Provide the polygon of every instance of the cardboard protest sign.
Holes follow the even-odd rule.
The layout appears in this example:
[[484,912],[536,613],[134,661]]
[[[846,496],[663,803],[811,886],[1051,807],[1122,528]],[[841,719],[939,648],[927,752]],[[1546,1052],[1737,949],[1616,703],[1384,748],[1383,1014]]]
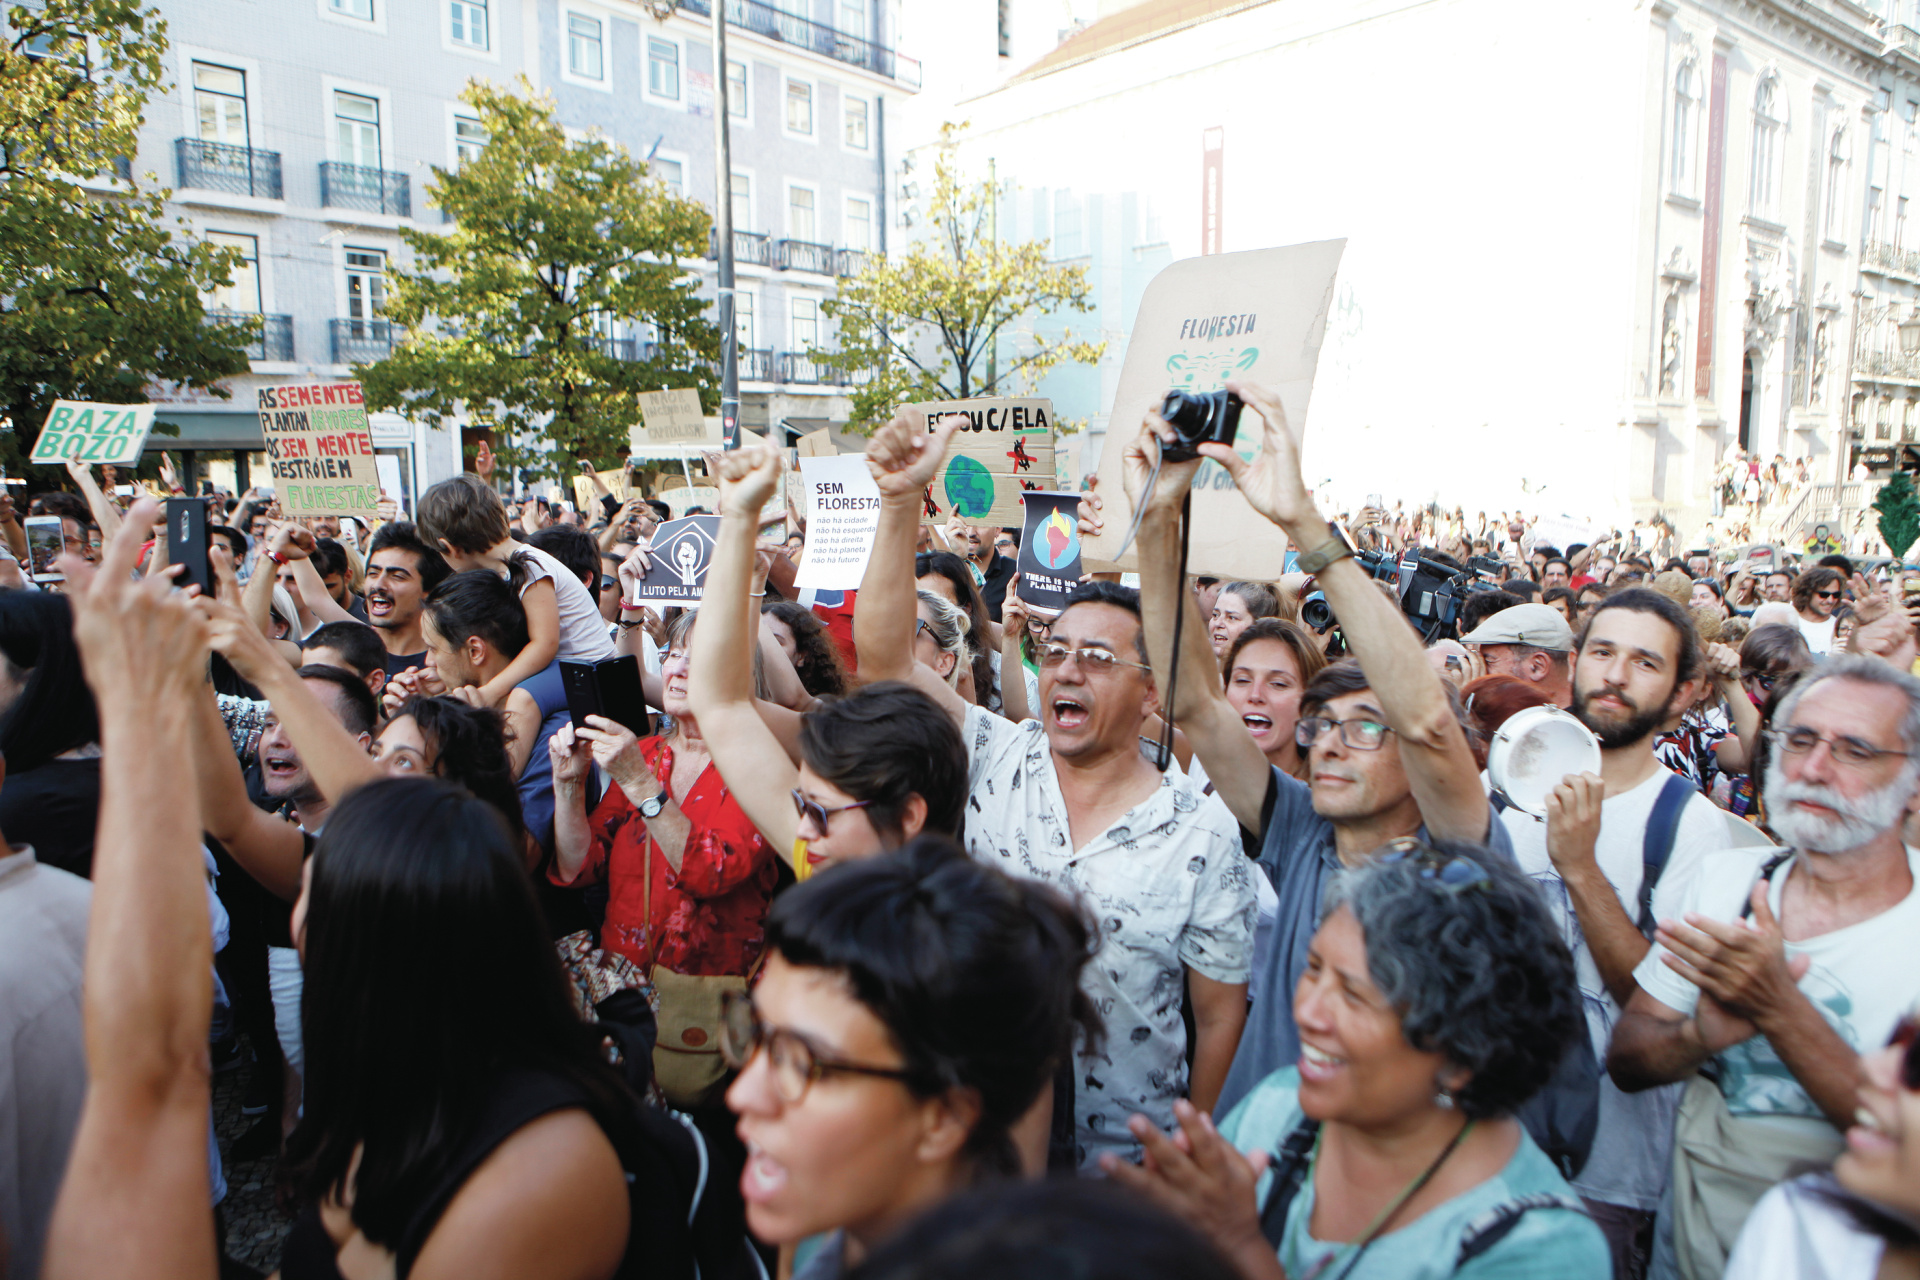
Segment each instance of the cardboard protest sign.
[[697,607],[712,559],[720,521],[718,516],[706,515],[673,520],[660,527],[651,541],[652,566],[637,584],[631,603],[654,603]]
[[977,398],[968,400],[924,403],[914,406],[925,412],[930,431],[954,415],[965,419],[952,438],[948,454],[928,491],[925,514],[928,521],[944,521],[957,516],[968,523],[1014,528],[1025,518],[1019,495],[1030,489],[1045,489],[1054,483],[1054,411],[1050,399]]
[[70,460],[90,464],[132,465],[138,463],[157,408],[151,404],[130,405],[56,400],[28,459],[31,463],[58,465]]
[[802,457],[829,457],[836,456],[837,450],[831,439],[831,429],[822,428],[816,431],[800,436],[796,442],[797,453]]
[[798,586],[839,590],[858,590],[877,532],[881,502],[878,489],[862,454],[828,457],[801,457],[800,468],[806,497],[807,539],[795,582]]
[[[1138,568],[1133,550],[1115,560],[1132,518],[1121,475],[1123,454],[1150,408],[1157,408],[1170,389],[1210,394],[1232,378],[1263,384],[1278,394],[1297,443],[1304,432],[1314,379],[1345,240],[1333,240],[1286,247],[1207,256],[1174,262],[1157,274],[1142,297],[1118,383],[1097,473],[1104,504],[1104,533],[1086,540],[1085,553],[1090,569]],[[1248,506],[1222,467],[1208,460],[1195,475],[1188,566],[1191,574],[1266,581],[1279,574],[1287,542],[1279,529]],[[1258,451],[1264,424],[1250,408],[1242,413],[1234,450],[1251,463]]]
[[258,391],[258,409],[275,490],[285,516],[354,515],[371,525],[376,522],[380,484],[361,386],[358,382],[266,386]]
[[1016,590],[1021,601],[1054,612],[1064,609],[1068,595],[1079,586],[1082,573],[1082,546],[1078,526],[1078,493],[1029,491],[1023,495],[1026,517],[1018,555],[1019,577]]
[[683,389],[639,393],[638,399],[644,425],[640,430],[632,432],[632,446],[637,448],[647,444],[680,443],[696,443],[708,440],[719,441],[718,433],[709,434],[708,419],[703,417],[697,390]]
[[711,513],[717,508],[719,492],[717,487],[709,485],[688,485],[684,481],[679,485],[663,491],[659,496],[668,505],[670,513],[676,518],[685,517],[691,508],[700,507]]

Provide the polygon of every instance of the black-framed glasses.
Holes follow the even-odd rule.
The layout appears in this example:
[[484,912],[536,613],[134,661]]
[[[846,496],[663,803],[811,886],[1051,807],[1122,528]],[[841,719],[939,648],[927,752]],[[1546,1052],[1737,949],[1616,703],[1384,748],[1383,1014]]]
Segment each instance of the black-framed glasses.
[[1823,599],[1832,599],[1836,600],[1840,598],[1842,593],[1838,590],[1824,591],[1816,591],[1813,593],[1816,598]]
[[1121,659],[1111,651],[1103,648],[1079,647],[1050,641],[1038,647],[1038,665],[1043,668],[1054,668],[1063,664],[1069,656],[1077,660],[1085,672],[1094,673],[1111,671],[1115,666],[1125,666],[1150,671],[1148,664]]
[[1900,1078],[1901,1085],[1908,1091],[1920,1091],[1920,1016],[1910,1012],[1899,1020],[1889,1038],[1888,1045],[1904,1050]]
[[1296,724],[1295,733],[1296,745],[1303,749],[1311,749],[1319,744],[1326,734],[1337,729],[1341,740],[1347,747],[1358,750],[1378,750],[1391,729],[1380,721],[1364,718],[1337,720],[1323,716],[1302,717]]
[[924,619],[916,619],[916,625],[914,635],[914,639],[916,642],[923,632],[931,634],[931,625]]
[[742,1072],[762,1048],[766,1050],[774,1089],[785,1104],[795,1105],[802,1101],[812,1084],[832,1074],[851,1074],[910,1083],[920,1078],[909,1070],[848,1062],[822,1052],[799,1033],[762,1022],[748,992],[731,990],[722,993],[719,1048],[726,1065]]
[[833,808],[828,808],[809,798],[800,789],[793,789],[790,793],[795,804],[798,817],[805,821],[811,821],[817,830],[825,834],[832,816],[840,812],[868,807],[874,801],[864,800]]
[[1827,744],[1834,762],[1856,769],[1865,769],[1885,756],[1910,757],[1912,752],[1880,748],[1850,735],[1824,736],[1805,726],[1795,726],[1782,730],[1767,730],[1767,736],[1783,754],[1794,756],[1807,755],[1822,743]]
[[1409,837],[1402,837],[1389,842],[1375,860],[1383,864],[1406,863],[1414,867],[1419,878],[1434,881],[1449,892],[1456,893],[1490,884],[1493,877],[1478,863],[1463,855],[1450,854]]

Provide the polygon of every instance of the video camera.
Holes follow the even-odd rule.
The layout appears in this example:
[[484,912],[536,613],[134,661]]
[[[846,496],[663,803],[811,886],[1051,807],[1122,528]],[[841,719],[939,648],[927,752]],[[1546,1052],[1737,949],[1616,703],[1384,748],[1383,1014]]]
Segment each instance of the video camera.
[[[1415,624],[1425,642],[1454,637],[1459,608],[1474,580],[1472,571],[1410,551],[1402,558],[1379,552],[1356,550],[1353,559],[1375,579],[1393,584],[1404,614]],[[1303,600],[1300,612],[1301,622],[1320,634],[1338,624],[1322,592],[1314,591]]]

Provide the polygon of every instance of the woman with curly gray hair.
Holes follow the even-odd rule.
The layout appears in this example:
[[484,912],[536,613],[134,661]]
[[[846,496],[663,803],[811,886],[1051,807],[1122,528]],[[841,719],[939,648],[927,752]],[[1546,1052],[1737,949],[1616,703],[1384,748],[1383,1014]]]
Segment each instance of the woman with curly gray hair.
[[1136,1116],[1131,1125],[1149,1152],[1144,1168],[1107,1161],[1110,1176],[1144,1191],[1221,1243],[1246,1277],[1321,1276],[1328,1280],[1531,1274],[1566,1280],[1604,1280],[1612,1273],[1605,1240],[1569,1187],[1512,1114],[1548,1081],[1571,1038],[1583,1029],[1571,958],[1534,886],[1512,866],[1477,849],[1451,853],[1405,838],[1333,879],[1293,1004],[1302,1044],[1298,1064],[1276,1072],[1247,1095],[1219,1127],[1185,1103],[1175,1104],[1183,1133],[1170,1139]]

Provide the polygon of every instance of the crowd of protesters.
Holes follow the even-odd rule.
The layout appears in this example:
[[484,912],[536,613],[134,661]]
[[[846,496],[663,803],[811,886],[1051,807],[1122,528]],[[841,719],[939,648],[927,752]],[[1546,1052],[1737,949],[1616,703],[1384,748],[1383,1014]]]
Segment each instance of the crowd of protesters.
[[[272,1155],[289,1227],[278,1273],[300,1277],[912,1276],[1818,1278],[1920,1276],[1920,903],[1906,826],[1920,810],[1918,634],[1899,565],[1676,548],[1664,525],[1553,547],[1521,516],[1318,507],[1275,393],[1235,383],[1261,438],[1252,461],[1217,444],[1174,462],[1156,414],[1119,447],[1139,575],[1091,574],[1056,612],[1020,596],[1016,531],[926,519],[950,433],[905,410],[866,445],[880,516],[858,592],[799,588],[806,533],[761,525],[783,485],[783,455],[762,443],[711,458],[719,530],[697,609],[636,604],[666,504],[617,497],[589,470],[598,518],[497,496],[490,459],[377,520],[287,519],[269,499],[213,504],[210,590],[180,589],[154,501],[115,502],[110,474],[35,500],[64,524],[59,583],[0,573],[0,1275],[244,1277],[221,1228],[225,1162]],[[1181,579],[1182,504],[1201,466],[1221,467],[1304,570],[1260,580]],[[1488,751],[1520,714],[1570,716],[1597,745],[1598,770],[1567,775],[1532,814],[1489,781]],[[1446,638],[1418,629],[1354,550],[1424,554],[1473,583]],[[569,710],[568,674],[630,660],[651,713],[635,722]],[[211,1074],[238,1062],[254,1127],[222,1149],[211,1128]],[[1082,530],[1104,530],[1124,495],[1087,495]]]

